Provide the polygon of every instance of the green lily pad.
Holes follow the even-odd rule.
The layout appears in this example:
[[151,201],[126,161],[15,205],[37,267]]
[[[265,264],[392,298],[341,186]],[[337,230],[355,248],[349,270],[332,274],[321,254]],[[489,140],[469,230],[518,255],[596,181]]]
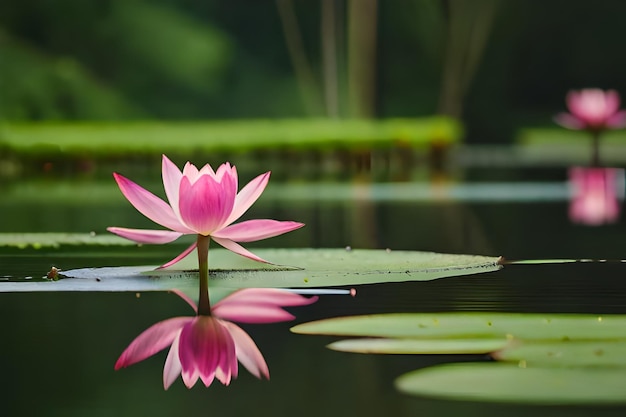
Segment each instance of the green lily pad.
[[506,339],[418,339],[396,338],[362,338],[342,340],[331,343],[327,347],[333,350],[339,351],[356,353],[377,354],[485,354],[507,348],[505,347],[511,342]]
[[87,245],[110,246],[128,246],[137,245],[136,243],[112,234],[104,234],[100,235],[92,234],[66,233],[0,233],[0,247],[9,247],[24,248],[31,247],[35,249],[44,248],[57,248],[63,245]]
[[[262,249],[254,250],[255,254],[275,264],[261,264],[222,249],[211,249],[209,257],[209,267],[213,273],[212,277],[217,285],[232,286],[248,286],[250,280],[255,281],[255,286],[280,287],[288,286],[297,287],[319,287],[367,284],[387,282],[423,281],[452,276],[466,275],[499,270],[501,266],[497,257],[446,254],[430,252],[381,250],[306,249]],[[177,269],[188,269],[197,270],[197,257],[193,254],[174,266]],[[181,271],[159,270],[154,273],[159,276],[181,276]]]
[[[211,249],[209,257],[211,287],[237,288],[258,287],[283,288],[315,288],[333,286],[347,286],[382,282],[423,281],[452,276],[473,274],[481,272],[495,271],[501,268],[496,257],[461,255],[450,255],[426,252],[371,250],[317,249],[258,249],[255,254],[281,265],[268,265],[255,262],[222,249]],[[177,289],[195,294],[197,290],[198,272],[194,271],[155,270],[155,266],[87,268],[59,272],[62,279],[55,282],[0,282],[0,292],[61,291],[159,291]]]
[[461,312],[457,313],[409,313],[354,316],[334,318],[306,323],[295,326],[291,330],[296,333],[370,337],[403,338],[500,338],[532,340],[566,341],[571,340],[593,340],[598,339],[607,340],[626,339],[626,315],[554,314],[519,313],[492,313]]
[[432,397],[449,400],[555,405],[577,405],[622,404],[626,403],[626,371],[622,368],[611,369],[607,368],[525,368],[510,364],[488,363],[465,363],[440,365],[413,371],[399,377],[394,383],[401,392],[422,397]]
[[499,361],[510,361],[531,366],[581,367],[585,366],[596,367],[608,366],[613,367],[624,367],[623,371],[626,372],[626,339],[617,341],[575,341],[551,343],[525,342],[513,343],[492,355]]

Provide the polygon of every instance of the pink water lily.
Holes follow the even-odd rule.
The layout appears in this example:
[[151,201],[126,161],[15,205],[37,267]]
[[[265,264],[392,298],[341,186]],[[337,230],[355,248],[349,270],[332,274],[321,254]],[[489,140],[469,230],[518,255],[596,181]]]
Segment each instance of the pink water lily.
[[572,222],[593,226],[617,222],[620,211],[619,198],[623,198],[624,190],[624,170],[616,168],[598,168],[574,167],[569,170],[570,183],[573,192],[569,210],[569,216]]
[[[170,348],[164,367],[163,378],[164,389],[168,389],[180,374],[185,385],[191,389],[199,379],[207,387],[216,379],[226,386],[238,375],[238,361],[256,377],[269,379],[269,371],[263,356],[250,336],[233,322],[246,323],[272,323],[291,320],[295,317],[281,307],[305,306],[316,301],[317,297],[307,298],[286,290],[264,288],[266,289],[245,289],[237,291],[215,304],[211,309],[210,315],[198,315],[194,317],[178,317],[159,322],[141,333],[123,352],[115,364],[115,369],[124,368],[150,357],[169,346]],[[177,293],[182,297],[198,312],[195,303],[183,294]]]
[[579,91],[570,91],[566,97],[566,103],[570,113],[560,113],[555,117],[555,121],[566,128],[578,130],[603,131],[601,130],[621,128],[626,126],[626,111],[620,110],[620,96],[616,91],[612,90],[604,91],[600,89],[584,89]]
[[612,90],[604,91],[600,89],[585,89],[578,91],[571,91],[567,94],[566,101],[570,113],[561,113],[555,116],[555,121],[564,127],[576,130],[587,130],[591,135],[591,156],[590,165],[596,167],[600,166],[600,136],[605,130],[620,128],[626,126],[626,111],[619,109],[620,103],[620,96],[616,91]]
[[[187,162],[182,172],[163,154],[162,163],[162,177],[165,191],[169,204],[122,175],[114,173],[114,177],[122,193],[136,209],[147,218],[171,230],[148,230],[113,227],[106,228],[111,232],[138,243],[159,244],[171,242],[186,234],[209,236],[216,242],[227,249],[256,261],[268,262],[240,246],[237,242],[250,242],[272,237],[303,227],[303,223],[262,219],[250,220],[232,224],[245,213],[264,191],[270,176],[270,171],[255,178],[238,192],[238,177],[236,168],[228,163],[220,165],[215,172],[208,163],[199,170],[192,164]],[[189,254],[198,246],[196,242],[176,257],[161,267],[171,266]]]

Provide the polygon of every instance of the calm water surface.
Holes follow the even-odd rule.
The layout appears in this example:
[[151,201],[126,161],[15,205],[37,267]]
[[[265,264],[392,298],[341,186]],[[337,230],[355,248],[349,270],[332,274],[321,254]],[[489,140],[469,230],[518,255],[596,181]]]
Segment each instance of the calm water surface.
[[[270,367],[271,381],[258,381],[244,370],[229,388],[216,383],[208,389],[199,385],[188,391],[180,380],[164,393],[161,381],[165,352],[122,371],[113,371],[113,364],[126,345],[145,328],[168,317],[191,314],[187,305],[172,295],[159,293],[63,294],[0,294],[3,341],[0,345],[0,368],[4,372],[0,390],[0,415],[38,416],[168,416],[190,414],[288,416],[444,416],[527,415],[531,413],[548,416],[624,415],[626,409],[512,406],[421,399],[400,394],[393,389],[393,380],[404,372],[446,361],[487,360],[477,356],[377,356],[333,352],[324,348],[333,338],[289,334],[291,324],[245,326],[264,354]],[[366,247],[500,255],[509,259],[564,258],[624,258],[625,223],[593,228],[573,225],[566,219],[567,203],[558,197],[541,202],[432,200],[425,199],[396,202],[383,199],[333,200],[263,198],[250,212],[250,217],[292,219],[307,223],[306,229],[261,243],[255,247]],[[600,264],[514,265],[495,273],[418,283],[382,284],[359,287],[357,297],[326,296],[313,306],[295,310],[298,322],[341,315],[388,312],[488,311],[626,313],[626,265],[619,263]],[[1,232],[38,231],[102,232],[106,226],[152,227],[121,198],[114,201],[62,201],[47,205],[36,199],[0,202]],[[176,244],[159,247],[24,251],[0,249],[0,276],[41,278],[52,265],[62,268],[160,263],[178,254]]]

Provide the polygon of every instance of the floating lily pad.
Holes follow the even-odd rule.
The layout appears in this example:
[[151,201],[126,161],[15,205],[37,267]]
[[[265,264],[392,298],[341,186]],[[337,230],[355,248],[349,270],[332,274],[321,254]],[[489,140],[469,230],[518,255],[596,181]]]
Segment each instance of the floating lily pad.
[[524,364],[528,366],[585,367],[625,367],[621,370],[626,373],[626,340],[618,341],[575,341],[551,343],[524,342],[511,344],[505,348],[497,352],[493,356],[500,361],[510,361]]
[[[303,287],[312,286],[317,287],[366,284],[388,282],[423,281],[452,276],[465,275],[499,270],[502,266],[499,264],[500,258],[483,256],[446,254],[429,252],[381,250],[308,249],[262,249],[254,250],[255,254],[274,263],[274,265],[261,264],[222,249],[211,249],[209,263],[213,278],[218,285],[233,286],[248,286],[250,279],[258,286],[277,287]],[[197,257],[192,254],[180,263],[175,264],[174,269],[197,269]],[[160,270],[154,273],[159,276],[181,276],[181,271]]]
[[[450,255],[426,252],[371,250],[317,249],[258,249],[255,254],[281,265],[268,265],[255,262],[222,249],[211,249],[209,258],[211,287],[238,288],[256,287],[293,288],[315,288],[331,286],[348,286],[381,282],[422,281],[458,275],[464,275],[497,270],[501,268],[496,257],[461,255]],[[87,268],[60,272],[62,280],[54,282],[0,282],[0,292],[61,291],[161,291],[175,288],[186,292],[197,291],[198,271],[155,270],[156,266]]]
[[524,368],[510,364],[488,363],[465,363],[440,365],[411,372],[401,376],[394,382],[400,391],[417,396],[430,397],[452,400],[511,403],[563,405],[626,404],[626,373],[623,368]]
[[8,247],[25,248],[30,247],[35,249],[44,248],[57,248],[63,245],[87,245],[110,246],[128,246],[137,245],[136,243],[112,234],[104,234],[100,235],[92,234],[64,233],[0,233],[0,247]]
[[323,334],[345,336],[400,338],[501,338],[532,340],[567,341],[572,340],[609,340],[626,339],[626,315],[554,314],[519,313],[488,313],[462,312],[460,313],[410,313],[355,316],[334,318],[301,324],[292,328],[292,332],[306,334]]
[[424,339],[388,338],[362,338],[358,339],[352,339],[342,340],[329,344],[328,348],[338,351],[358,353],[391,354],[485,354],[506,348],[510,341],[506,339]]

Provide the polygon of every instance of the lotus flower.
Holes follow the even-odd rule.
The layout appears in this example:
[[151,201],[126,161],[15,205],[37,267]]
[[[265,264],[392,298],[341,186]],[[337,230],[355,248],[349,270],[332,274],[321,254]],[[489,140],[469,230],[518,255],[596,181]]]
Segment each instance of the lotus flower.
[[574,222],[589,225],[598,225],[615,222],[619,219],[620,207],[618,198],[623,198],[624,186],[624,173],[622,169],[610,168],[592,168],[574,167],[569,170],[570,183],[573,188],[573,195],[569,210],[569,218]]
[[[245,221],[235,224],[231,224],[242,216],[259,197],[268,183],[270,172],[266,172],[252,180],[238,192],[238,178],[236,168],[228,163],[222,164],[215,172],[208,163],[199,170],[188,161],[182,172],[163,154],[162,163],[162,179],[169,204],[122,175],[114,173],[114,177],[122,193],[138,211],[151,220],[171,230],[145,230],[116,227],[106,228],[111,232],[138,243],[159,244],[171,242],[186,234],[209,236],[217,243],[238,254],[260,262],[268,262],[242,247],[236,242],[250,242],[272,237],[303,227],[303,223],[262,219]],[[170,266],[181,260],[196,248],[196,242],[176,257],[161,267]]]
[[596,132],[608,129],[614,129],[626,126],[626,111],[619,111],[620,101],[620,96],[616,91],[612,90],[604,91],[600,89],[585,89],[578,91],[571,91],[567,94],[566,103],[570,113],[560,113],[555,117],[555,121],[562,126],[570,129],[581,130],[585,129]]
[[[307,305],[316,301],[317,297],[307,298],[286,290],[264,288],[266,289],[245,289],[237,291],[215,304],[210,315],[198,315],[194,317],[176,317],[155,324],[139,335],[124,351],[115,364],[115,369],[124,368],[143,360],[170,346],[164,367],[163,378],[164,389],[168,389],[180,374],[187,388],[193,387],[199,378],[207,388],[215,379],[227,386],[238,374],[238,361],[256,377],[269,379],[268,367],[260,351],[249,335],[232,321],[243,323],[271,323],[291,320],[295,317],[281,307]],[[196,304],[183,294],[175,292],[187,301],[197,313]]]

